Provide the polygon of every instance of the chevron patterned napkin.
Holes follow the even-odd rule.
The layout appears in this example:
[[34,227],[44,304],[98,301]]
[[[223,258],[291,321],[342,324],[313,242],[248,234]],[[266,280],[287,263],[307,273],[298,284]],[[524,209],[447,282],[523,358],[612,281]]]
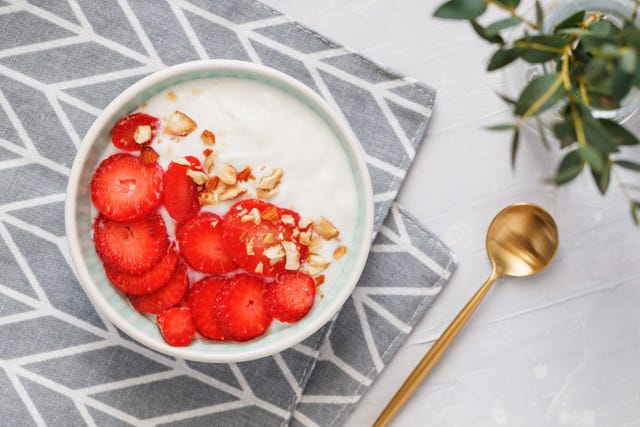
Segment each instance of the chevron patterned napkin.
[[[305,28],[254,0],[112,0],[98,4],[89,0],[0,0],[0,417],[5,425],[186,425],[342,425],[354,405],[397,350],[452,274],[455,264],[448,248],[393,202],[429,123],[435,94],[432,89],[391,72]],[[294,76],[321,94],[347,120],[363,146],[374,186],[376,236],[367,265],[355,292],[332,322],[302,343],[279,354],[251,362],[235,364],[206,364],[178,360],[152,351],[131,340],[93,309],[72,271],[63,229],[63,208],[67,177],[78,145],[93,120],[114,97],[137,80],[165,66],[203,58],[229,58],[259,62]]]

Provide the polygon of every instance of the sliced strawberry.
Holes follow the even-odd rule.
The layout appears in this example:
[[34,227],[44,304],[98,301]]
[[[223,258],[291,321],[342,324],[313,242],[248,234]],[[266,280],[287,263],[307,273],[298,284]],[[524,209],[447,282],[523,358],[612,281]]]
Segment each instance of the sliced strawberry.
[[142,163],[139,158],[129,154],[119,153],[113,155],[102,161],[93,176],[90,185],[92,202],[103,215],[115,221],[132,221],[146,217],[160,206],[163,188],[162,181],[162,168],[156,163]]
[[195,183],[187,174],[187,170],[202,171],[199,160],[191,156],[187,156],[186,159],[191,163],[191,167],[181,164],[175,162],[171,162],[163,177],[164,191],[164,204],[171,217],[179,223],[183,223],[197,215],[201,207],[198,200],[199,187]]
[[[112,142],[116,147],[126,151],[133,151],[138,150],[142,147],[151,143],[156,135],[160,122],[158,118],[144,113],[135,113],[125,116],[117,122],[112,130]],[[145,135],[148,129],[141,129],[136,135],[136,132],[140,126],[145,127],[149,125],[150,135]],[[140,142],[136,142],[136,137]],[[150,137],[145,141],[147,136]]]
[[301,272],[287,272],[277,276],[274,282],[267,284],[267,289],[265,293],[265,298],[267,302],[267,308],[270,314],[275,318],[284,322],[296,322],[303,318],[310,310],[313,305],[316,291],[316,283],[313,277]]
[[196,331],[196,326],[190,310],[184,307],[174,307],[162,311],[157,317],[157,323],[165,340],[169,345],[176,346],[187,346],[191,343]]
[[197,295],[207,282],[204,280],[200,280],[191,285],[191,286],[186,292],[180,305],[188,308],[193,310],[193,304]]
[[114,286],[123,292],[130,295],[141,295],[148,294],[155,291],[165,285],[172,277],[177,267],[179,256],[174,244],[172,245],[159,263],[154,266],[148,271],[142,274],[130,274],[114,268],[108,264],[105,265],[105,271],[108,278]]
[[231,280],[223,285],[216,298],[215,311],[216,318],[220,324],[230,335],[233,340],[240,341],[246,341],[260,336],[267,330],[273,319],[267,309],[264,297],[265,285],[264,280],[244,274],[240,274],[231,278]]
[[94,225],[94,242],[98,254],[105,264],[109,265],[111,269],[116,269],[131,274],[141,274],[148,271],[164,257],[169,247],[169,241],[164,221],[158,213],[154,213],[144,219],[132,222],[115,222],[102,215],[97,216]]
[[188,276],[186,266],[180,265],[175,272],[172,278],[161,288],[152,293],[145,295],[130,295],[129,299],[134,308],[140,312],[156,314],[179,303],[188,288]]
[[222,237],[222,222],[220,217],[214,213],[204,212],[185,223],[178,226],[176,232],[176,236],[179,246],[180,252],[184,260],[194,269],[206,273],[213,274],[224,273],[237,269],[237,266],[227,252],[224,245]]
[[230,282],[230,279],[218,276],[209,276],[195,283],[192,288],[194,291],[191,304],[191,309],[198,331],[205,337],[216,340],[225,340],[229,339],[227,332],[221,327],[216,317],[215,312],[216,300],[219,292],[226,284]]
[[[280,256],[274,257],[274,253],[278,252],[282,242],[287,241],[295,243],[301,257],[299,261],[303,261],[306,254],[305,249],[293,237],[293,226],[282,223],[279,209],[274,205],[258,200],[251,199],[241,201],[232,206],[225,216],[223,224],[223,238],[226,249],[235,262],[250,273],[266,277],[274,277],[278,274],[285,272],[286,259],[281,251]],[[260,213],[260,221],[249,220],[254,208]]]

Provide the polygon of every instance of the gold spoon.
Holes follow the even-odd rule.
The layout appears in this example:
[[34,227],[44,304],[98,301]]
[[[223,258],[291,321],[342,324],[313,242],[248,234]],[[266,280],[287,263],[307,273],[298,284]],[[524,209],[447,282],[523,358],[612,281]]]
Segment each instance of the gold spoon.
[[498,213],[490,225],[486,237],[486,247],[493,269],[489,278],[476,293],[438,339],[398,390],[376,421],[374,427],[386,426],[435,365],[464,326],[496,280],[502,276],[523,277],[533,275],[544,269],[552,260],[557,250],[559,239],[556,223],[546,211],[535,205],[527,203],[510,205]]

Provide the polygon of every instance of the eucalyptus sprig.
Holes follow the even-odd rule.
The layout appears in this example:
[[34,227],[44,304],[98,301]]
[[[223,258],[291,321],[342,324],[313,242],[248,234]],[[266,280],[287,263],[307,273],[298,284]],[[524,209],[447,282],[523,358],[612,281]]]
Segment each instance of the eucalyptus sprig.
[[[489,127],[494,130],[513,131],[511,158],[514,166],[522,127],[530,120],[540,121],[540,114],[555,107],[553,121],[549,125],[552,133],[566,151],[554,178],[555,184],[564,184],[575,178],[587,167],[590,171],[600,192],[604,194],[608,188],[612,172],[616,166],[640,172],[640,163],[620,158],[621,147],[640,144],[638,138],[623,126],[612,120],[594,117],[594,111],[619,109],[626,96],[640,88],[640,29],[634,25],[640,2],[636,0],[633,13],[618,26],[606,14],[580,11],[558,23],[548,31],[543,31],[545,19],[543,9],[537,0],[535,4],[535,20],[528,20],[518,9],[521,0],[450,0],[435,10],[435,16],[448,19],[468,20],[477,35],[497,47],[488,64],[488,71],[498,70],[520,59],[532,64],[543,64],[545,72],[528,83],[516,99],[501,96],[512,108],[516,122]],[[478,20],[490,6],[499,9],[505,14],[503,18],[488,25],[481,25]],[[629,201],[633,218],[637,225],[640,201],[632,198],[624,183],[620,182],[622,190]],[[508,29],[513,32],[516,27],[521,29],[521,35],[514,40],[506,40],[503,32]]]

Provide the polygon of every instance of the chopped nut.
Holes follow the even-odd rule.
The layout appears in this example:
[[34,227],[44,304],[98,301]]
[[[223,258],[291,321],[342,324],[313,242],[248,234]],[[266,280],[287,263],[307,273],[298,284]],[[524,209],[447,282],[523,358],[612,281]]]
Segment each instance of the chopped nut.
[[185,136],[192,132],[198,126],[193,120],[183,113],[179,111],[175,111],[169,118],[168,122],[165,128],[165,132],[172,135],[181,136]]
[[207,145],[214,145],[216,141],[215,134],[209,130],[205,130],[201,133],[200,137],[204,144]]
[[204,149],[202,153],[205,159],[211,156],[214,152],[214,150],[209,148],[205,149]]
[[347,250],[348,249],[344,246],[337,246],[333,253],[333,257],[335,260],[339,260],[340,259],[346,254]]
[[135,131],[133,136],[136,143],[140,145],[144,144],[151,140],[152,136],[152,133],[151,126],[147,125],[143,126],[138,126]]
[[228,185],[232,185],[236,184],[237,180],[235,167],[234,169],[232,165],[226,164],[224,168],[222,170],[218,175],[218,176],[222,182]]
[[219,195],[219,197],[218,197],[220,201],[224,201],[233,199],[245,193],[248,189],[236,186],[231,186],[233,187],[228,187],[223,190]]
[[291,225],[295,225],[295,220],[293,216],[292,215],[284,214],[286,215],[282,215],[281,220],[284,224]]
[[299,244],[300,243],[304,245],[307,246],[311,245],[312,241],[312,234],[313,234],[312,230],[306,230],[308,231],[301,232],[298,237]]
[[272,266],[282,261],[285,257],[285,253],[281,245],[273,245],[263,251],[263,255],[270,260],[270,265]]
[[298,223],[298,227],[303,230],[307,229],[312,223],[313,222],[311,219],[307,218],[301,218]]
[[287,270],[296,270],[300,267],[299,258],[299,252],[297,247],[294,242],[284,241],[283,240],[282,245],[284,247],[286,259],[285,268]]
[[153,148],[149,147],[143,147],[140,154],[140,161],[143,163],[153,163],[157,161],[159,157],[159,155]]
[[263,272],[263,264],[264,263],[260,262],[256,265],[256,267],[254,271],[255,273],[260,274]]
[[294,228],[292,234],[293,237],[296,238],[300,235],[300,230],[298,228]]
[[241,222],[252,222],[257,225],[261,223],[261,218],[260,213],[257,208],[252,208],[250,212],[247,214],[241,217]]
[[206,157],[203,163],[203,165],[205,169],[209,173],[211,173],[213,169],[214,165],[214,161],[212,156],[211,155],[207,157]]
[[309,252],[312,253],[319,253],[322,248],[322,244],[320,239],[315,235],[313,235],[311,239],[311,241],[309,245]]
[[261,217],[266,220],[273,221],[277,220],[279,217],[278,210],[274,205],[270,206],[261,213]]
[[215,196],[214,193],[210,192],[203,192],[198,195],[198,199],[200,206],[216,204]]
[[177,164],[186,166],[190,167],[191,165],[191,164],[185,157],[182,157],[172,160],[172,162]]
[[271,190],[275,188],[279,184],[281,179],[283,175],[283,170],[279,168],[275,168],[269,176],[262,177],[258,186],[258,190]]
[[316,277],[315,276],[316,286],[321,286],[325,281],[325,277],[324,275],[320,275]]
[[250,256],[251,256],[255,255],[254,248],[254,239],[250,239],[246,244],[246,254]]
[[273,238],[273,234],[271,233],[267,233],[263,239],[263,243],[266,244],[272,243],[274,241]]
[[217,188],[219,183],[219,179],[217,176],[213,176],[208,179],[205,185],[205,190],[208,192],[214,192]]
[[216,228],[219,222],[219,220],[213,220],[215,221],[211,221],[211,223],[210,223],[213,228]]
[[309,275],[314,276],[316,276],[320,274],[325,269],[323,269],[307,264],[306,267],[306,271]]
[[284,240],[284,236],[282,232],[281,231],[278,235],[278,237],[281,241]]
[[177,95],[172,91],[171,91],[167,93],[167,98],[172,101],[175,102],[177,99]]
[[237,215],[241,217],[245,215],[249,212],[248,209],[244,208],[243,208],[240,206],[237,207],[240,209],[242,209]]
[[324,269],[330,264],[330,261],[323,257],[319,255],[315,254],[310,254],[307,260],[308,264],[312,266],[317,268]]
[[253,176],[251,168],[247,165],[244,169],[237,173],[237,180],[242,182],[246,182],[251,179],[255,179],[255,177]]
[[278,193],[278,188],[274,189],[268,190],[257,188],[256,193],[257,197],[263,199],[270,198],[274,196]]
[[186,173],[192,180],[192,181],[198,185],[202,185],[205,184],[208,180],[208,176],[202,172],[198,171],[195,171],[191,169],[187,169]]
[[338,236],[339,232],[335,226],[331,222],[325,218],[321,216],[319,219],[313,222],[313,228],[320,236],[326,240],[332,239]]

